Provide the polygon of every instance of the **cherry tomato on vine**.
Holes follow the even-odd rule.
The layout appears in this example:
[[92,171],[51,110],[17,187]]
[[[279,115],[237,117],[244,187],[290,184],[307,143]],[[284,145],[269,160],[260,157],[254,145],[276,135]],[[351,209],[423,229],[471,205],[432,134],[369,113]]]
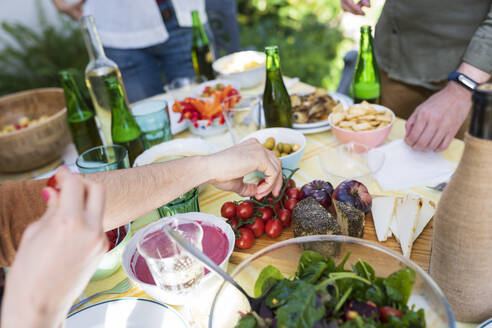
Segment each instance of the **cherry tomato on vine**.
[[271,220],[274,214],[273,209],[269,207],[262,207],[258,209],[261,213],[261,219],[266,222],[266,221]]
[[242,227],[238,229],[240,236],[239,238],[236,238],[235,244],[238,248],[242,249],[246,249],[250,248],[253,244],[255,238],[253,233],[250,229],[243,227]]
[[281,209],[278,213],[278,217],[283,227],[286,227],[290,225],[291,223],[291,211],[290,211],[287,209]]
[[288,184],[288,188],[287,186],[288,190],[290,188],[295,188],[296,186],[296,184],[294,180],[292,179],[291,179]]
[[294,188],[287,189],[286,194],[290,200],[290,198],[296,199],[299,199],[300,193],[300,192],[297,188],[293,187]]
[[238,219],[234,218],[233,218],[228,221],[231,226],[233,229],[237,228],[238,224]]
[[[273,204],[276,200],[277,199],[272,196],[269,196],[266,200],[267,203],[271,205],[273,205]],[[275,212],[279,213],[278,212],[281,208],[281,206],[280,201],[278,202],[274,205],[275,211]]]
[[222,205],[221,210],[221,215],[222,217],[230,219],[235,217],[236,215],[237,208],[234,202],[226,202]]
[[296,204],[297,204],[298,200],[294,198],[290,198],[284,202],[284,207],[290,211],[292,212],[293,211]]
[[403,316],[401,311],[389,306],[383,306],[379,308],[380,316],[380,318],[383,323],[387,323],[388,321],[388,317],[391,316],[396,316],[400,318]]
[[265,229],[265,225],[263,220],[261,218],[257,217],[253,217],[253,219],[256,221],[252,224],[246,224],[245,227],[251,229],[251,230],[257,239],[259,237],[264,234]]
[[281,234],[282,230],[282,225],[280,221],[275,219],[271,219],[267,221],[265,227],[265,232],[269,237],[274,238],[278,237]]
[[251,217],[253,213],[253,207],[251,203],[249,202],[244,202],[240,204],[239,204],[237,208],[237,216],[241,219],[247,219]]

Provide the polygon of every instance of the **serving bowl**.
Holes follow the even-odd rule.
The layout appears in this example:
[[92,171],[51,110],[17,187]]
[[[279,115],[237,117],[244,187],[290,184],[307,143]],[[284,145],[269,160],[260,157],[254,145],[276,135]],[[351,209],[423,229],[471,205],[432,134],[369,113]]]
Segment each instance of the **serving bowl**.
[[302,147],[297,151],[292,153],[286,156],[280,157],[282,163],[282,167],[292,170],[298,167],[300,161],[303,155],[305,148],[306,144],[306,140],[305,136],[301,133],[295,130],[286,128],[268,128],[266,129],[259,130],[252,133],[243,138],[241,142],[248,139],[254,138],[258,140],[262,144],[268,139],[266,138],[272,137],[278,142],[296,144],[298,144]]
[[[197,120],[197,127],[190,120],[186,119],[186,124],[189,130],[194,134],[199,136],[206,137],[217,135],[223,133],[228,129],[227,125],[225,121],[220,125],[220,119],[221,118],[217,117],[210,123],[208,119],[206,120]],[[232,111],[227,114],[230,119],[233,119],[234,113]]]
[[105,254],[99,264],[96,271],[90,280],[99,280],[108,277],[114,273],[120,267],[121,263],[122,254],[126,246],[131,238],[131,224],[125,225],[126,230],[126,234],[122,241],[118,243],[115,247]]
[[[407,266],[413,269],[416,274],[416,280],[408,303],[424,309],[427,327],[434,328],[446,327],[455,328],[455,320],[451,307],[440,289],[428,274],[417,265],[401,255],[376,243],[352,237],[335,235],[320,235],[294,238],[271,245],[252,255],[238,265],[230,275],[242,286],[249,295],[254,295],[254,284],[261,270],[268,265],[272,265],[279,269],[285,277],[293,277],[298,267],[299,259],[304,249],[318,249],[328,245],[337,245],[339,249],[338,253],[332,257],[337,265],[343,258],[349,250],[351,255],[344,267],[348,268],[360,259],[370,264],[374,269],[377,276],[385,277],[394,272]],[[234,327],[240,316],[240,312],[247,313],[250,309],[249,304],[244,296],[228,283],[223,283],[216,295],[213,302],[209,318],[209,328]]]
[[[226,235],[228,243],[228,247],[226,256],[222,262],[217,263],[223,270],[227,270],[229,259],[234,249],[235,237],[234,233],[231,227],[225,220],[209,214],[193,212],[188,213],[178,214],[170,217],[166,217],[159,220],[136,232],[123,251],[122,260],[122,267],[129,278],[140,286],[148,295],[161,302],[174,305],[181,305],[188,301],[186,296],[180,297],[175,294],[170,294],[160,288],[156,285],[148,282],[145,282],[138,278],[135,269],[138,261],[143,260],[139,255],[137,249],[138,240],[145,234],[147,229],[151,229],[155,225],[165,224],[172,221],[175,218],[186,218],[195,220],[201,222],[202,225],[206,225],[218,228]],[[212,295],[222,280],[218,275],[209,272],[204,275],[196,289],[200,291],[201,295],[206,298],[207,293]]]
[[[218,74],[228,80],[236,81],[243,88],[249,88],[259,84],[265,79],[265,66],[266,56],[263,52],[253,51],[241,51],[239,52],[233,53],[220,58],[213,62],[212,67]],[[236,68],[240,68],[253,60],[261,63],[258,66],[234,72],[228,69],[231,65]]]
[[395,120],[395,114],[388,108],[380,105],[372,104],[370,105],[378,111],[386,111],[391,113],[392,117],[392,121],[387,125],[377,129],[365,131],[354,131],[346,129],[341,128],[333,124],[331,120],[333,113],[329,114],[328,120],[332,129],[334,135],[339,142],[343,144],[351,142],[355,142],[366,146],[370,149],[374,148],[384,143],[390,132]]
[[20,118],[25,116],[32,120],[37,119],[43,115],[49,116],[46,120],[19,130],[0,135],[0,172],[12,173],[31,170],[42,166],[60,158],[71,139],[67,124],[67,113],[63,91],[59,88],[44,88],[30,90],[12,94],[0,98],[0,127],[11,124],[16,124]]

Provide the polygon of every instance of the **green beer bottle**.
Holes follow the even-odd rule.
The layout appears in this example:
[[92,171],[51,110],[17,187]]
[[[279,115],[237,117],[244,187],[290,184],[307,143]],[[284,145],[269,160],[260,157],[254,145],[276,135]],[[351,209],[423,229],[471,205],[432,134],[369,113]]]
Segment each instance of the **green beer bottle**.
[[93,111],[91,111],[81,95],[73,77],[69,71],[64,70],[59,72],[59,75],[64,92],[67,110],[67,120],[72,139],[79,154],[91,148],[102,145],[102,141],[96,124]]
[[141,131],[130,111],[125,99],[122,89],[117,78],[115,77],[107,77],[105,81],[106,86],[109,97],[111,112],[111,134],[113,143],[124,146],[128,151],[130,166],[132,166],[137,156],[141,154],[144,150],[144,146]]
[[355,69],[353,81],[353,94],[355,103],[359,103],[364,100],[369,102],[378,104],[380,102],[381,88],[381,81],[378,67],[373,50],[373,40],[370,26],[361,26],[361,32],[360,47],[357,64]]
[[282,75],[280,68],[280,63],[278,46],[269,46],[265,48],[266,58],[266,79],[263,100],[263,105],[267,127],[279,127],[292,128],[292,111],[290,97],[283,82]]
[[194,10],[192,13],[192,60],[195,72],[197,77],[204,76],[209,80],[213,80],[216,76],[212,67],[212,64],[214,60],[214,55],[210,46],[209,41],[204,29],[203,25],[200,20],[198,11]]

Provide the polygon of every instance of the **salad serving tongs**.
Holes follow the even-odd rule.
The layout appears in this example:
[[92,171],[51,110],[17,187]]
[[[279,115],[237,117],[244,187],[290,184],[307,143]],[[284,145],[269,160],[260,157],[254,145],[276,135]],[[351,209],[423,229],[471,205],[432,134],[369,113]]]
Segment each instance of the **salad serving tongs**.
[[222,277],[226,281],[233,285],[237,289],[246,297],[251,307],[252,311],[258,312],[263,299],[267,296],[268,292],[263,293],[262,297],[255,298],[251,297],[232,277],[223,270],[216,264],[204,253],[193,245],[180,234],[172,229],[169,225],[164,225],[164,229],[167,234],[181,247],[205,265],[209,270],[213,271]]

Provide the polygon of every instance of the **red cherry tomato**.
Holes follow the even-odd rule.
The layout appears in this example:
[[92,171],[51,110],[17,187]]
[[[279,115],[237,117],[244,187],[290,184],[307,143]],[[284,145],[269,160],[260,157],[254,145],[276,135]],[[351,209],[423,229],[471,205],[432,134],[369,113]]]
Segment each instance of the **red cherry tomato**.
[[53,175],[47,180],[46,185],[47,186],[52,188],[56,190],[60,190],[59,189],[56,177],[57,176]]
[[230,219],[235,217],[236,215],[236,206],[234,202],[226,202],[222,205],[221,210],[221,215],[222,217]]
[[253,212],[253,207],[250,202],[244,202],[240,204],[239,204],[237,208],[237,216],[241,219],[248,219],[252,216]]
[[253,217],[253,219],[256,221],[252,224],[246,224],[245,227],[251,229],[257,239],[259,237],[264,234],[265,229],[265,225],[263,220],[261,218],[257,217]]
[[290,211],[292,212],[293,211],[296,204],[297,204],[298,200],[294,198],[291,198],[284,202],[284,207]]
[[[266,200],[267,203],[271,205],[273,205],[274,203],[277,199],[272,196],[269,196]],[[281,209],[281,205],[280,201],[276,203],[275,202],[274,208],[276,213]]]
[[295,181],[291,179],[288,184],[288,188],[287,186],[288,189],[293,188],[297,187],[296,186],[296,185]]
[[290,211],[287,209],[281,209],[278,213],[279,220],[284,228],[288,226],[291,224],[291,211]]
[[267,207],[262,207],[258,209],[261,213],[261,219],[266,222],[267,221],[273,218],[274,213],[272,209],[273,208]]
[[388,317],[391,316],[396,316],[400,318],[403,316],[402,312],[392,307],[388,306],[384,306],[379,308],[380,316],[380,318],[383,323],[387,323],[388,321]]
[[270,219],[270,220],[266,222],[265,228],[265,232],[268,236],[272,238],[276,238],[281,234],[282,230],[282,225],[280,221],[275,219]]
[[231,219],[227,222],[230,224],[233,229],[237,228],[238,224],[238,219],[234,218]]
[[257,186],[258,186],[265,182],[265,179],[263,178],[260,180],[259,181],[257,184]]
[[286,194],[289,197],[287,198],[299,199],[300,193],[300,192],[297,188],[293,187],[294,188],[287,189]]
[[250,229],[243,227],[242,227],[238,229],[240,234],[240,238],[236,238],[235,244],[238,248],[242,249],[246,249],[250,248],[253,244],[255,238],[253,233]]

